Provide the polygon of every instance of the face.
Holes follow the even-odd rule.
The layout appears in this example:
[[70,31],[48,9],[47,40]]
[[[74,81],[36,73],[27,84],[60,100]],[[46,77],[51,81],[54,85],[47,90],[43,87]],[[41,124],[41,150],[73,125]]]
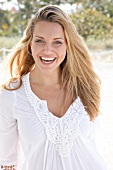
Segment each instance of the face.
[[60,65],[63,61],[65,59],[66,53],[66,41],[63,29],[61,25],[55,22],[53,22],[39,21],[35,26],[35,28],[33,34],[33,38],[31,44],[31,49],[32,55],[35,61],[35,68],[37,71],[46,72],[44,73],[58,71],[60,70]]

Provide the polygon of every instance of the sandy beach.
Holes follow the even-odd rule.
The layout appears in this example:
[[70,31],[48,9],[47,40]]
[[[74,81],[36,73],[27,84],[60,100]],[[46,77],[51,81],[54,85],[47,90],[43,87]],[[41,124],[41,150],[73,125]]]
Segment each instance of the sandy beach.
[[[100,77],[102,82],[101,95],[101,108],[102,116],[101,121],[102,139],[102,148],[101,153],[106,162],[108,166],[108,170],[113,170],[113,61],[108,61],[94,60],[94,66],[96,71]],[[2,71],[3,67],[2,63],[0,66],[0,79],[1,81],[4,77]]]
[[101,119],[102,130],[103,140],[102,145],[103,147],[102,154],[107,163],[108,167],[108,170],[113,170],[113,61],[105,62],[107,61],[95,61],[94,64],[97,72],[101,78],[102,83],[101,94],[101,104],[102,120]]

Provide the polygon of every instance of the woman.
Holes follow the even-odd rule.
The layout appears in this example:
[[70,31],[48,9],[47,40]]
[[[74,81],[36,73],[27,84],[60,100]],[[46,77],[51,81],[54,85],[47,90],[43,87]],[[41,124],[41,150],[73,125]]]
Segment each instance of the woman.
[[2,170],[11,169],[9,170],[16,169],[18,153],[18,142],[20,141],[25,156],[25,160],[20,170],[100,170],[106,170],[106,166],[97,151],[95,145],[94,133],[98,115],[99,115],[100,95],[100,80],[94,71],[88,50],[83,40],[78,33],[70,18],[59,8],[51,5],[43,8],[31,19],[25,31],[24,35],[13,51],[13,53],[9,63],[10,69],[10,80],[2,86],[0,97],[0,139],[1,137],[0,144],[1,148],[0,153],[0,162]]

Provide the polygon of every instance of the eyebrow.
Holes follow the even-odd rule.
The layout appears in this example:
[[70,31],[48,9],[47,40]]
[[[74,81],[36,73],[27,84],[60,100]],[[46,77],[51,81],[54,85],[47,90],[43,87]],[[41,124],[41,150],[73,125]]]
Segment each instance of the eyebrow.
[[[59,39],[64,40],[64,38],[60,37],[55,38],[53,39],[55,40]],[[43,37],[39,36],[34,36],[42,39],[45,39]]]

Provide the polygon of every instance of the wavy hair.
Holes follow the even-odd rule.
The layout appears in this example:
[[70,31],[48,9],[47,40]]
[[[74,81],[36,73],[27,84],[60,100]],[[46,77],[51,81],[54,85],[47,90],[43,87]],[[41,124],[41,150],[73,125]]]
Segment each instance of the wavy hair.
[[[59,8],[58,7],[53,5],[49,5],[39,10],[33,18],[29,20],[29,22],[23,36],[16,46],[13,49],[13,53],[11,54],[11,58],[9,62],[10,75],[10,79],[8,83],[4,84],[4,88],[8,89],[9,90],[15,90],[19,88],[22,84],[22,76],[25,75],[32,70],[35,65],[34,59],[33,58],[31,54],[30,44],[32,40],[34,28],[35,28],[36,23],[40,21],[55,22],[59,23],[63,28],[67,43],[67,52],[66,57],[62,64],[61,63],[62,77],[63,84],[65,84],[67,89],[66,93],[67,99],[69,94],[72,94],[75,99],[77,95],[78,96],[80,97],[89,115],[91,120],[93,120],[99,114],[100,98],[100,80],[98,76],[95,72],[92,63],[90,55],[87,47],[82,37],[79,35],[75,26],[72,22],[69,16]],[[13,89],[9,87],[10,82],[17,80],[18,79],[20,80],[18,86]]]

